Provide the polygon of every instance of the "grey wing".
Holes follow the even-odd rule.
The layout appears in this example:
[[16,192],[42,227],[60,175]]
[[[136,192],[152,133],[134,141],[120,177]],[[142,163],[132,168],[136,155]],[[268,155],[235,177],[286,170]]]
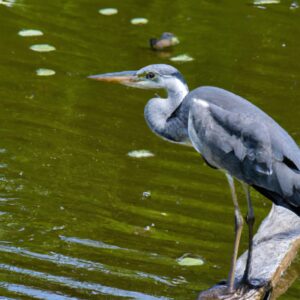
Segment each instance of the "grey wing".
[[272,174],[272,147],[268,127],[252,114],[242,113],[235,113],[227,111],[211,103],[208,103],[203,100],[195,100],[190,110],[189,121],[189,135],[194,147],[199,151],[210,164],[218,168],[225,170],[234,176],[249,183],[256,174],[263,176]]
[[275,203],[283,206],[293,211],[300,216],[300,152],[299,148],[292,138],[272,119],[266,115],[258,113],[244,109],[237,112],[224,109],[213,103],[200,99],[194,99],[189,111],[188,130],[189,136],[193,145],[203,156],[209,165],[225,170],[232,175],[252,186]]
[[247,100],[233,93],[219,88],[206,86],[208,87],[201,87],[191,92],[187,98],[192,102],[196,98],[205,99],[210,105],[212,104],[228,112],[239,114],[253,116],[253,120],[264,124],[268,129],[271,140],[273,157],[274,156],[277,161],[285,161],[295,166],[299,171],[300,167],[300,158],[299,147],[287,132],[267,114]]
[[[269,123],[261,118],[254,115],[240,112],[238,113],[228,111],[204,100],[198,99],[192,104],[189,112],[188,131],[191,141],[196,150],[201,153],[207,162],[214,167],[225,170],[232,175],[254,187],[277,204],[287,207],[300,215],[300,172],[297,165],[300,154],[298,147],[294,148],[295,144],[291,143],[279,146],[278,143],[281,132],[272,131]],[[297,159],[295,163],[289,155],[292,151],[293,157]],[[280,153],[280,159],[278,159],[278,153]]]

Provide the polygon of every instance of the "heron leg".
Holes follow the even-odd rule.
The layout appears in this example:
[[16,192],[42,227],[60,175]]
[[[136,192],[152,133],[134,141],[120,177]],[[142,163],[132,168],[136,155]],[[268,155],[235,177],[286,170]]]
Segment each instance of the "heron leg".
[[254,212],[250,195],[250,192],[249,185],[243,183],[243,187],[246,195],[247,200],[248,210],[246,220],[248,227],[248,234],[249,242],[248,249],[248,253],[246,265],[244,273],[242,280],[243,283],[249,284],[249,275],[251,266],[253,247],[253,228],[255,220]]
[[238,252],[241,235],[242,231],[243,223],[243,218],[239,208],[238,202],[234,184],[234,180],[232,176],[227,173],[226,174],[226,175],[231,191],[234,206],[235,220],[235,234],[234,249],[232,258],[231,262],[231,266],[229,274],[228,285],[229,292],[233,292],[234,290],[235,271]]

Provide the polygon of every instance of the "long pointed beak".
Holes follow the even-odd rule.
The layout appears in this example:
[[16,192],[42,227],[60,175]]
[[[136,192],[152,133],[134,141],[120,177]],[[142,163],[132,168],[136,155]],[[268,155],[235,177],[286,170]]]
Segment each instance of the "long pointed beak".
[[107,73],[103,74],[95,75],[88,76],[88,78],[100,81],[108,82],[112,82],[124,84],[126,85],[138,81],[138,79],[136,75],[136,71],[124,71],[122,72]]

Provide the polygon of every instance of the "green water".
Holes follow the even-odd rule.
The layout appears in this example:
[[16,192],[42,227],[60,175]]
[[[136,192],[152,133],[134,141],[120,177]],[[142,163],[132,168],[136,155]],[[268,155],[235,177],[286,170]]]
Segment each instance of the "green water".
[[[227,276],[233,243],[233,209],[227,184],[223,175],[207,167],[193,149],[168,143],[156,137],[147,127],[143,118],[143,107],[154,91],[133,90],[120,86],[97,83],[86,79],[87,75],[113,71],[137,69],[150,63],[170,63],[168,55],[190,54],[196,60],[185,63],[173,63],[184,75],[191,89],[201,85],[215,85],[231,90],[249,99],[272,115],[300,144],[300,9],[291,10],[289,1],[258,8],[249,1],[232,0],[154,1],[129,0],[123,1],[17,0],[11,8],[0,3],[0,278],[0,299],[195,299],[198,292],[209,287]],[[181,42],[171,53],[162,54],[148,50],[148,39],[165,31],[176,33]],[[270,202],[259,194],[252,192],[258,224],[270,210]],[[300,282],[297,278],[300,271],[299,258],[290,269],[296,280],[282,299],[299,299]],[[202,257],[205,265],[192,267],[179,266],[176,259],[187,253]],[[32,52],[28,47],[45,42],[56,47],[56,51],[45,53]],[[140,159],[128,157],[128,151],[145,149],[154,153],[155,157]],[[45,35],[38,37],[19,37],[19,29],[41,29]],[[102,16],[97,11],[104,7],[117,7],[120,13],[113,16]],[[53,77],[38,77],[35,70],[40,68],[49,68],[57,71]],[[150,23],[143,26],[130,25],[130,18],[147,17]],[[242,191],[239,187],[240,202],[244,212],[246,207]],[[247,246],[245,234],[241,247],[244,251]],[[142,197],[145,191],[151,191],[151,197]]]

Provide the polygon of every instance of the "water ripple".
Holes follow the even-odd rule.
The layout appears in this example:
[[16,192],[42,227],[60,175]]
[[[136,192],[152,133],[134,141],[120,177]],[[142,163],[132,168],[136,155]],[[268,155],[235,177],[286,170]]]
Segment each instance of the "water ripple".
[[90,271],[99,271],[102,273],[120,277],[129,277],[133,279],[140,280],[146,279],[147,280],[152,280],[172,287],[172,280],[166,277],[164,277],[139,271],[134,271],[118,267],[109,266],[96,262],[75,258],[56,253],[47,254],[43,254],[34,252],[18,247],[8,246],[4,245],[0,245],[0,251],[8,253],[12,253],[21,255],[27,257],[33,258],[54,263],[58,265],[70,266],[72,267],[84,269]]
[[31,277],[38,278],[50,282],[57,284],[63,285],[73,289],[80,289],[84,290],[98,294],[115,296],[124,297],[130,297],[131,299],[158,300],[169,300],[173,298],[162,297],[158,296],[159,297],[149,295],[139,292],[132,291],[111,287],[105,286],[101,284],[88,282],[83,282],[85,281],[80,282],[72,279],[68,277],[51,275],[46,273],[31,270],[17,267],[6,264],[0,264],[0,269],[4,271],[14,272],[14,273],[31,276]]
[[[52,299],[59,300],[76,300],[79,298],[70,297],[47,291],[36,289],[31,287],[23,286],[25,285],[13,284],[4,282],[0,282],[0,287],[2,287],[8,290],[9,291],[24,295],[38,299],[49,300],[54,300]],[[12,298],[8,298],[0,297],[0,300],[9,300]]]
[[101,241],[96,241],[88,239],[82,239],[74,237],[67,237],[60,235],[61,240],[72,243],[75,243],[83,245],[88,246],[105,249],[120,250],[130,250],[126,248],[123,248],[113,245],[108,244]]

